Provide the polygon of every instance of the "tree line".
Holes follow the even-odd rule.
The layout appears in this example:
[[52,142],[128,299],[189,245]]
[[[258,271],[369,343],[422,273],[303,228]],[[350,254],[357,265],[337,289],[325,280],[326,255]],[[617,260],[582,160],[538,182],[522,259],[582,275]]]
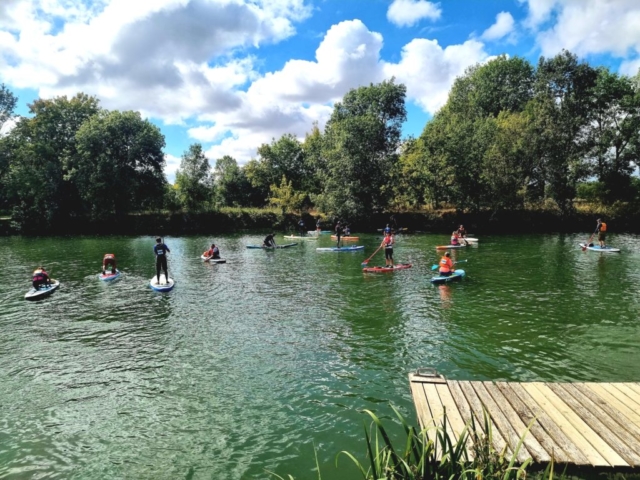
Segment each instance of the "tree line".
[[[540,58],[536,67],[523,58],[500,56],[486,63],[470,67],[453,85],[446,103],[427,124],[419,137],[402,139],[402,126],[406,119],[406,87],[393,79],[351,90],[336,104],[324,130],[314,124],[302,141],[289,133],[259,147],[257,157],[242,166],[229,155],[210,162],[200,144],[192,144],[183,155],[174,185],[164,177],[164,138],[159,129],[135,112],[108,111],[100,107],[97,98],[83,94],[36,101],[29,105],[31,117],[18,118],[15,127],[0,139],[0,209],[10,212],[16,225],[48,226],[80,215],[105,220],[134,211],[160,209],[198,211],[227,207],[279,207],[284,212],[311,208],[343,218],[362,219],[379,212],[450,206],[463,210],[510,209],[551,202],[564,213],[571,213],[576,196],[607,204],[639,200],[640,185],[635,175],[640,151],[640,73],[632,78],[578,60],[577,56],[565,51],[552,58]],[[0,126],[12,117],[16,99],[4,86],[0,87]]]

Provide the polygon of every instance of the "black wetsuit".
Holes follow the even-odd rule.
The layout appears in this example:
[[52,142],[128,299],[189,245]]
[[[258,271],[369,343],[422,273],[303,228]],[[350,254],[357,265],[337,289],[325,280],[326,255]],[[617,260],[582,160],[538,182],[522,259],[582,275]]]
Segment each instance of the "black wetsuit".
[[157,279],[158,283],[161,269],[164,272],[167,283],[169,279],[166,253],[171,251],[164,243],[159,243],[154,246],[154,252],[156,256],[156,271]]

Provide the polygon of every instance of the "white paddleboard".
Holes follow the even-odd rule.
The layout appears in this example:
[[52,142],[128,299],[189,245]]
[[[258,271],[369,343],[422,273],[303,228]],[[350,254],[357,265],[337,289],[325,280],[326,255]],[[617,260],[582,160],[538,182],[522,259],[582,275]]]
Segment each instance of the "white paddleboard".
[[580,242],[580,246],[587,249],[592,251],[596,251],[604,253],[620,253],[620,249],[614,248],[607,246],[603,248],[598,245],[590,246],[586,246],[586,244]]
[[42,286],[37,290],[34,288],[32,288],[26,293],[24,298],[28,300],[35,300],[46,297],[58,288],[60,284],[58,280],[51,279],[51,284],[47,286]]
[[151,278],[150,283],[151,288],[157,291],[163,292],[167,292],[172,290],[175,284],[174,280],[170,278],[167,280],[164,274],[160,274],[160,280],[158,283],[158,277],[154,275],[155,276]]

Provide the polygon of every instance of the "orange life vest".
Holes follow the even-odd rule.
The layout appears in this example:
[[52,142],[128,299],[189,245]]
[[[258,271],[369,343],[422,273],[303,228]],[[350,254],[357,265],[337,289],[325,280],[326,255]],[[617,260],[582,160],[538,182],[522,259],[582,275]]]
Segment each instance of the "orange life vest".
[[439,272],[442,273],[448,273],[452,271],[453,269],[453,262],[451,258],[444,256],[440,261],[440,267]]
[[607,230],[607,226],[605,222],[601,222],[599,231],[602,232],[606,232]]
[[115,255],[109,253],[104,255],[103,260],[115,260]]

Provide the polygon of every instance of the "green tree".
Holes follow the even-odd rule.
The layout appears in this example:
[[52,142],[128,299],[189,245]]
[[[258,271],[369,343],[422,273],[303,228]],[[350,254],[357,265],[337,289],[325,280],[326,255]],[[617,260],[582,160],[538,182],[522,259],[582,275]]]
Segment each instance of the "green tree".
[[588,139],[590,150],[588,154],[592,169],[590,173],[596,174],[601,183],[601,200],[611,203],[617,200],[631,200],[635,194],[631,184],[631,175],[637,162],[640,142],[640,90],[630,78],[612,73],[607,68],[599,68],[596,83],[593,90],[594,100],[591,112],[592,120],[588,126]]
[[588,138],[585,134],[586,128],[592,119],[593,91],[597,77],[597,72],[587,64],[578,62],[577,57],[565,50],[551,59],[541,57],[536,71],[535,92],[533,112],[536,145],[530,145],[542,159],[542,173],[550,195],[564,214],[574,209],[572,201],[575,196],[577,182],[588,174],[584,158],[589,148]]
[[211,175],[209,162],[203,151],[202,145],[197,143],[190,146],[187,152],[182,155],[180,167],[176,174],[176,184],[180,200],[184,208],[188,211],[199,211],[204,209],[209,203],[212,197],[212,188],[213,184]]
[[282,209],[282,214],[291,213],[300,209],[304,201],[305,197],[304,193],[295,191],[292,185],[292,182],[287,180],[286,176],[283,176],[279,186],[274,184],[270,187],[271,194],[269,198],[269,203]]
[[271,143],[261,145],[258,149],[258,155],[257,164],[252,165],[247,171],[247,175],[250,179],[253,186],[260,191],[268,192],[271,185],[277,184],[283,175],[289,179],[296,190],[302,190],[306,178],[311,174],[306,165],[302,146],[295,136],[290,134],[285,134],[277,140],[273,139]]
[[67,160],[76,156],[76,134],[84,122],[100,111],[97,98],[80,93],[70,99],[65,96],[47,100],[39,99],[28,105],[32,118],[21,118],[9,135],[7,140],[10,146],[10,161],[7,182],[7,188],[13,208],[12,214],[13,220],[22,230],[36,231],[50,226],[71,215],[82,213],[82,207],[78,190],[70,177],[72,167]]
[[238,207],[250,204],[251,186],[244,172],[238,165],[236,159],[226,155],[216,160],[214,172],[214,180],[216,204],[223,206],[233,206]]
[[[0,209],[6,209],[8,206],[8,191],[6,183],[6,176],[9,168],[9,164],[12,152],[14,149],[11,142],[4,135],[0,137]],[[14,117],[14,111],[17,104],[17,97],[11,91],[6,88],[4,84],[0,84],[0,131],[7,121]]]
[[83,201],[93,218],[102,219],[112,215],[121,216],[133,210],[158,207],[163,201],[165,179],[163,173],[165,161],[163,151],[165,140],[159,129],[147,120],[143,120],[138,112],[103,111],[84,122],[76,134],[77,146],[77,154],[72,157],[73,168],[68,176],[78,185]]
[[326,160],[326,171],[324,175],[324,191],[321,200],[323,209],[342,217],[359,218],[387,207],[392,191],[390,187],[391,172],[397,160],[400,143],[402,123],[406,120],[405,97],[407,88],[401,84],[395,84],[394,79],[378,84],[351,90],[334,106],[334,110],[325,130],[324,145],[324,156]]
[[14,117],[14,113],[17,103],[18,98],[3,84],[0,84],[0,131],[7,121]]

